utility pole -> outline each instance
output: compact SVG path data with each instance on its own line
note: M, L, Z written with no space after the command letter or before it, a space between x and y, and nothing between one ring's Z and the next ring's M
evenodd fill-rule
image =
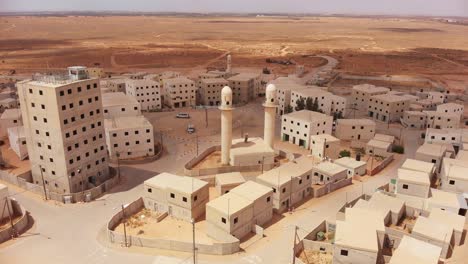
M292 260L292 264L295 264L296 263L295 258L296 260L296 244L297 230L298 228L295 224L294 229L295 227L294 232L293 248Z
M196 264L196 251L195 234L195 221L192 217L191 221L192 225L193 237L193 264Z
M43 174L42 166L40 164L39 166L41 174L42 181L44 194L45 200L48 200L47 195L45 184L45 182Z
M124 241L125 245L123 246L128 247L127 239L126 226L126 220L124 208L125 208L123 204L122 205L121 207L122 211L122 219L124 231Z

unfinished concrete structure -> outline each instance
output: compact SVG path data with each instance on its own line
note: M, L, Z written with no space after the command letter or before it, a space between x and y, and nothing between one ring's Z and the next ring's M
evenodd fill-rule
M260 75L256 73L240 73L227 79L229 83L229 85L232 89L233 93L233 102L236 104L244 104L257 97L257 93L261 84L260 83Z
M105 119L104 124L108 151L111 158L128 159L151 156L155 155L153 127L151 123L143 116L126 116L124 117L120 117L109 119Z
M302 157L296 160L291 161L278 167L264 173L257 177L256 181L261 184L270 188L273 190L273 207L277 213L281 213L292 208L292 207L310 197L311 192L312 172L312 167L313 165L311 161L305 157Z
M305 110L299 111L283 115L282 117L281 134L281 140L284 141L290 142L293 144L301 146L307 149L311 148L310 147L310 138L312 135L327 134L331 134L332 130L333 121L333 117L321 113Z
M375 134L376 129L376 125L374 121L367 119L337 119L336 124L335 136L342 140L358 140L366 142L373 138Z
M369 99L368 110L368 116L376 120L384 122L394 122L399 121L403 117L403 113L409 109L409 98L403 96L382 94L373 96Z
M206 79L201 79L199 83L199 89L198 91L200 96L200 100L202 104L211 106L215 106L220 105L221 99L221 92L222 88L228 85L228 81L222 78L208 78Z
M362 110L367 111L371 96L380 95L388 93L390 89L383 87L377 87L373 85L369 84L360 84L362 85L357 85L353 86L352 91L350 103L352 107L357 109L358 110Z
M191 177L179 176L168 173L162 173L147 180L143 183L145 191L143 197L146 207L161 213L166 213L170 216L187 221L196 220L203 216L205 212L205 207L209 199L209 186L207 182Z
M163 80L164 102L167 105L172 108L176 108L187 107L196 105L196 92L197 88L192 80L185 77L175 77L177 78L167 79Z
M146 79L133 79L131 80L126 80L126 94L132 96L140 103L142 111L148 111L152 110L161 109L163 105L162 99L161 94L162 96L161 90L160 83L152 80Z
M266 145L273 149L275 130L275 116L277 104L276 103L276 89L275 85L271 84L266 88L266 99L263 105L265 110L264 125L264 140Z
M26 138L33 180L34 184L42 184L43 180L47 189L62 194L79 192L101 184L109 178L109 171L105 138L103 113L98 79L88 79L85 67L70 67L67 75L60 76L56 75L35 76L33 80L22 81L17 84L23 117Z
M367 163L363 161L359 161L355 159L348 157L344 157L334 160L334 163L343 167L347 169L347 171L348 177L359 176L364 176L366 173L366 169Z
M321 134L319 135L312 135L310 139L310 145L311 155L321 159L328 158L335 159L339 157L339 153L341 148L340 140L328 134Z
M240 172L229 172L231 173L227 173L217 174L215 177L215 186L218 193L218 194L222 195L227 193L232 189L246 182L246 181Z
M22 110L14 108L16 109L7 109L1 114L0 119L0 138L3 138L8 136L7 132L8 128L12 127L21 126L22 124L22 116L21 111Z
M16 153L20 160L25 160L28 156L26 138L25 132L23 126L19 126L15 127L12 127L8 128L8 136L11 149Z
M219 108L221 111L221 165L228 165L230 162L230 155L232 140L232 91L230 87L226 86L221 90L221 105Z
M104 118L112 118L130 116L136 116L141 115L141 106L135 97L127 95L121 92L117 92L113 93L106 93L102 95L102 101L104 114Z

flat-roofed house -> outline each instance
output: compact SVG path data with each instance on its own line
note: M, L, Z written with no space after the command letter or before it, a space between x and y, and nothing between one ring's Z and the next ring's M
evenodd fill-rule
M141 115L141 106L135 97L127 95L121 92L116 92L114 93L106 93L102 94L102 99L104 118L111 118L129 116L136 116Z
M394 122L399 121L403 117L403 113L409 109L410 103L410 99L404 96L392 95L382 94L384 95L376 95L371 97L369 101L368 108L368 115L372 118L384 122Z
M450 252L454 245L453 229L447 225L443 225L437 220L436 220L422 216L419 216L416 221L411 233L412 237L420 240L425 241L441 248L441 252L440 257L445 259L449 257Z
M378 156L387 157L390 153L392 145L391 143L374 139L371 139L366 145L366 154L369 155L374 155Z
M404 169L399 168L398 171L396 191L398 194L409 195L415 196L423 198L428 198L430 195L430 182L429 175L423 172Z
M376 95L387 94L390 90L390 89L383 87L377 87L373 85L369 84L360 84L362 85L357 85L353 86L352 91L351 98L352 98L350 103L353 107L358 109L367 111L369 102L371 97Z
M278 104L276 114L280 116L287 113L286 109L290 107L291 99L291 91L296 89L305 88L306 86L299 84L295 78L289 77L279 77L274 80L270 81L269 84L273 84L277 87L276 101Z
M230 192L210 201L206 205L206 231L207 235L217 240L224 241L232 236L240 240L250 233L252 232L253 225L252 221L253 217L253 203L247 199L236 194Z
M440 112L450 113L457 114L460 118L461 119L463 117L464 113L464 105L455 103L444 103L446 104L441 104L437 106L437 111Z
M13 127L20 126L22 123L22 117L21 110L16 108L14 109L7 109L1 114L0 119L0 137L6 137L8 136L7 132L8 128Z
M361 199L352 207L355 208L361 208L368 209L376 211L380 211L384 217L384 222L389 223L391 222L393 225L397 225L404 215L405 213L405 202L401 200L391 196L384 194L380 192L375 192L372 196L368 201Z
M440 189L447 191L459 193L463 193L468 192L468 164L466 161L457 159L443 158L442 167L440 177Z
M220 105L221 101L221 91L224 86L228 86L228 81L222 78L210 78L208 79L201 79L199 82L199 88L198 92L200 96L200 100L202 104L207 105L213 106Z
M428 128L443 129L454 129L459 128L460 122L460 118L459 114L434 111L423 111L427 116L427 123L426 127Z
M308 87L295 89L291 91L290 106L295 110L299 99L303 99L305 104L309 97L313 103L317 102L318 111L319 110L328 115L332 115L335 113L340 113L345 114L346 103L346 99L342 97L333 94L317 86Z
M286 114L282 116L281 131L281 137L282 141L286 141L296 145L298 145L308 149L310 148L310 138L312 135L327 134L332 134L333 117L320 113L306 110L302 110Z
M312 135L310 141L310 146L311 154L316 157L321 159L325 158L329 158L334 159L338 158L341 147L340 140L328 134L322 134L318 135Z
M438 104L441 104L445 102L446 98L445 94L444 94L440 92L427 92L428 97L427 98L433 101Z
M431 197L427 201L427 210L431 210L434 208L438 208L455 213L456 214L464 216L466 215L467 207L467 203L462 194L454 193L441 190L432 188L431 191Z
M270 169L274 164L275 153L273 149L268 146L261 138L249 138L247 142L244 141L244 139L238 139L232 140L232 145L230 153L230 162L229 160L231 166L245 166L262 165L264 170Z
M125 88L126 90L126 94L132 96L140 103L142 111L148 111L157 109L161 109L163 105L162 99L162 95L160 83L149 79L130 79L126 80L126 84Z
M149 179L144 182L145 195L143 196L146 207L159 212L167 212L168 215L186 221L196 220L205 213L205 206L209 199L209 187L207 182L191 177L179 176L168 173L162 173Z
M402 164L401 168L404 169L410 170L423 172L427 174L431 180L432 180L435 174L435 166L433 163L429 162L422 161L414 159L406 159L404 163Z
M394 251L389 263L390 264L409 264L407 263L416 264L438 264L442 249L440 247L406 235L404 235L399 244L396 250Z
M346 168L334 163L326 161L328 162L322 162L313 166L312 171L313 172L312 183L321 185L322 184L334 183L341 180L346 179L348 174Z
M374 121L366 119L339 119L335 122L337 123L336 127L335 136L342 140L355 140L368 141L374 137L376 129L376 125Z
M256 181L261 184L270 188L273 190L273 207L276 212L281 213L305 199L311 195L311 183L312 177L311 178L313 164L308 158L303 157L287 163L264 173L257 177Z
M454 129L437 129L429 128L426 130L425 139L425 143L447 144L451 144L455 147L459 149L468 148L468 128Z
M420 146L417 150L415 155L415 159L435 164L437 174L438 173L439 173L441 168L442 162L442 160L445 155L446 150L446 146L437 144L433 144L425 143L424 144Z
M215 185L216 189L220 195L228 193L230 190L236 187L245 182L244 178L240 172L229 172L231 173L227 173L217 174L215 177Z
M248 181L230 190L230 192L246 199L250 201L253 205L253 216L252 221L253 225L263 225L271 220L273 212L273 198L272 200L273 191L272 189L261 184L252 181Z
M421 111L405 111L401 120L402 125L408 128L419 129L425 129L427 124L427 114Z
M459 246L462 244L464 233L465 217L452 212L446 211L439 208L433 208L430 212L428 218L437 222L442 225L446 225L453 229L453 234L455 241L455 245Z
M185 77L175 77L177 78L165 79L164 78L163 82L164 103L172 108L176 108L187 107L196 105L196 95L197 87L195 86L195 82Z
M348 177L359 176L363 176L367 173L366 172L367 163L363 161L358 161L352 158L348 157L344 157L334 160L334 163L346 168L347 170Z
M12 127L8 128L8 136L11 149L16 153L20 160L24 160L28 157L28 153L26 144L26 138L25 131L23 126L20 126L16 127Z

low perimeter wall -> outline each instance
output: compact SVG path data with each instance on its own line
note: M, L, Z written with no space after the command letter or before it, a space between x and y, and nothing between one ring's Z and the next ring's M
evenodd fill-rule
M14 222L13 227L9 225L4 229L0 230L0 243L2 243L26 231L30 225L30 218L29 214L24 208L20 206L18 202L14 200L10 200L13 210L13 214L16 218L16 216L21 216Z
M367 173L368 175L372 176L380 172L381 171L393 161L394 157L394 156L392 153L391 155L387 157L376 167L371 170L368 170Z
M135 236L127 235L127 242L131 245L142 247L155 248L167 250L190 252L193 250L193 246L192 242L180 241L168 239L152 238L146 238ZM202 254L219 255L227 255L239 252L240 248L240 240L224 243L220 242L215 242L212 244L196 243L197 252ZM107 232L108 240L112 243L125 244L125 239L124 234L114 231L121 221L123 216L121 211L120 211L109 220L107 227ZM134 214L144 208L144 202L142 198L140 198L133 202L126 207L125 208L125 214L128 215Z
M337 182L325 184L326 185L321 186L318 188L312 188L313 192L313 197L316 198L320 197L336 190L352 184L352 178L347 178Z

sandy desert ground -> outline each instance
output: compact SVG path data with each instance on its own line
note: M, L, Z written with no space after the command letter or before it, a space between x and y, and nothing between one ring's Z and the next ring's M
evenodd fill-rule
M119 72L140 70L149 72L171 69L186 73L202 71L209 67L223 67L225 54L232 53L234 67L259 68L268 67L281 74L294 71L293 66L283 66L265 63L265 59L281 57L293 59L299 63L311 67L323 64L323 60L306 56L313 54L330 55L340 60L338 70L347 73L373 75L398 74L428 76L456 87L467 81L468 61L468 26L444 23L430 19L390 18L300 17L196 17L127 16L5 16L0 18L0 73L7 73L14 68L19 73L29 73L46 69L57 69L72 65L101 66L110 71Z

